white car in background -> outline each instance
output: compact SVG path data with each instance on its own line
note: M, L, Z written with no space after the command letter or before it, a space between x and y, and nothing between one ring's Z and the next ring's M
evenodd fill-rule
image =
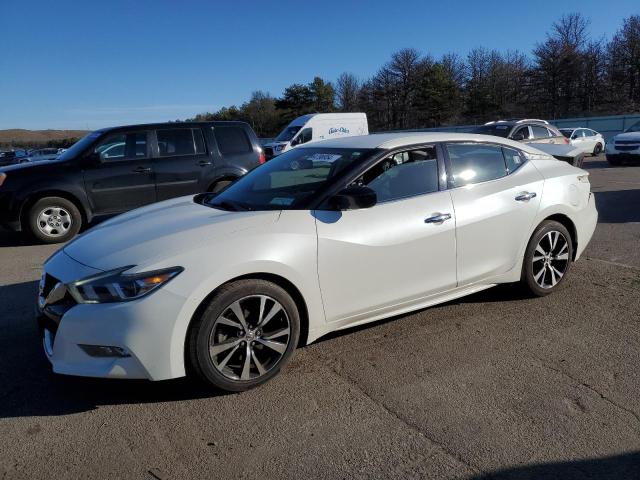
M598 155L604 151L606 143L604 138L600 133L588 128L559 128L560 132L568 139L572 145L578 148L585 154Z
M624 162L640 162L640 121L628 127L624 132L614 136L606 147L606 158L610 165L615 166L619 165Z
M271 379L287 362L298 345L309 344L327 333L439 304L503 283L519 282L533 295L544 296L557 290L589 242L596 226L597 214L587 172L557 160L530 145L492 136L448 133L401 133L360 136L314 143L287 151L247 174L222 191L172 199L131 211L98 225L59 250L45 263L38 296L39 324L45 352L56 373L73 375L161 380L183 376L191 370L216 387L231 391L247 390Z

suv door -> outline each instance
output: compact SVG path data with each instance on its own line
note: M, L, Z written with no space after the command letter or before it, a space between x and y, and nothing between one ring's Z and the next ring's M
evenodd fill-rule
M156 181L156 189L158 201L205 191L207 187L206 179L211 176L210 172L213 168L213 161L207 150L202 131L200 127L175 127L155 130L155 138L156 154L153 161Z
M155 183L150 156L150 152L147 131L135 131L131 132L107 134L92 151L90 158L85 159L83 172L85 188L93 213L99 215L123 212L156 201Z
M535 167L518 151L498 145L467 142L447 143L445 150L447 154L447 173L451 195L456 214L456 228L458 285L462 286L506 272L514 267L523 251L540 203L544 179Z
M391 155L381 160L353 183L371 187L378 194L378 203L372 208L336 212L320 210L315 211L318 240L318 272L327 321L349 324L371 317L371 313L381 314L418 303L429 296L456 287L456 248L454 211L450 195L439 182L439 171L443 170L442 162L437 158L435 145L429 145L406 151L407 155Z

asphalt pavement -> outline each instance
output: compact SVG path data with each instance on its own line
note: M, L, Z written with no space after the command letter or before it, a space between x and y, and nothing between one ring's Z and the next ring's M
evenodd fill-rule
M290 365L272 381L250 393L219 395L188 379L159 382L84 379L54 375L41 350L33 319L33 307L42 262L59 247L36 245L16 234L0 231L0 478L5 479L40 478L128 478L151 479L200 478L584 478L613 479L640 478L640 187L640 166L609 168L602 157L585 160L601 218L593 240L558 293L541 299L523 298L517 289L504 285L447 304L332 335L297 351Z

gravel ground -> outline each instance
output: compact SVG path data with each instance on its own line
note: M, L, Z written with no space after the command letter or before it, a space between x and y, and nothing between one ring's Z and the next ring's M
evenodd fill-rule
M331 336L297 351L289 367L270 383L246 394L214 395L187 379L163 382L95 380L53 375L38 343L32 312L41 264L57 247L33 245L14 234L0 232L0 388L0 478L363 478L640 478L640 167L609 168L602 157L586 160L601 217L591 244L558 293L542 299L526 299L510 286L502 286L450 303Z

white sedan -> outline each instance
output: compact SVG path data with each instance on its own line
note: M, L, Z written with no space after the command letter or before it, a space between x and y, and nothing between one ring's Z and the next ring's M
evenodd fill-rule
M218 388L240 392L272 378L288 361L297 345L308 344L330 332L446 302L502 283L519 282L533 295L542 296L558 289L590 240L598 217L587 173L539 151L532 146L496 137L466 134L422 133L373 135L325 141L292 150L255 169L218 194L207 193L169 200L126 213L95 227L60 250L45 263L38 300L39 318L45 352L58 374L164 380L194 372Z
M604 137L599 133L593 130L586 128L561 128L560 131L569 141L571 145L577 147L584 153L596 156L604 151L606 143Z

